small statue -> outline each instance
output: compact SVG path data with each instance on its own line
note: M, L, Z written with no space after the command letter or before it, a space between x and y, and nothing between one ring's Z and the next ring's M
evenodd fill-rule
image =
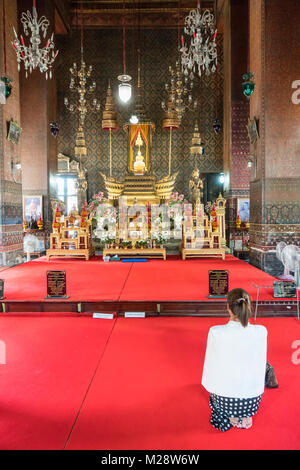
M134 163L134 173L137 175L144 175L146 167L144 162L144 158L139 150Z
M141 148L143 145L143 141L140 133L139 131L135 144L138 148L137 157L136 155L135 161L133 166L134 174L139 175L144 175L144 174L146 170L146 166L145 164L143 155L141 153Z
M33 230L37 230L38 228L37 222L32 216L31 218L28 225L29 229Z
M196 167L193 171L192 176L189 182L189 186L190 194L191 201L194 206L202 203L203 195L203 181L201 177L200 176L199 171Z
M239 213L238 213L237 217L235 223L236 221L236 229L240 229L241 228L241 224L242 222L240 218Z

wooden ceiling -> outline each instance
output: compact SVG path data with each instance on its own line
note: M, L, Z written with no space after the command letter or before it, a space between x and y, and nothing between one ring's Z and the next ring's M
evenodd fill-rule
M124 21L127 28L133 28L137 26L144 28L168 28L177 27L179 23L183 24L185 16L193 9L197 7L197 0L170 0L166 1L152 0L144 1L138 0L69 0L70 5L71 23L73 27L83 24L84 28L111 28L122 27ZM201 0L201 8L216 8L217 0Z

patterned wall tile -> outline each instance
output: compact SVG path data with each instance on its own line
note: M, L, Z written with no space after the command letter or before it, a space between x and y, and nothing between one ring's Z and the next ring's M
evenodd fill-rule
M99 114L89 114L86 119L85 132L88 156L85 166L88 172L89 198L96 192L105 189L100 172L109 174L109 134L100 128L108 81L110 79L117 108L120 129L113 134L113 176L122 179L127 171L127 137L122 128L123 124L128 121L132 107L124 107L119 103L117 95L117 77L122 71L122 31L111 30L85 30L84 35L84 57L87 64L93 66L93 77L97 84L97 96L103 105ZM223 64L222 39L220 34L219 60L218 73L204 78L201 86L196 80L194 91L200 103L200 109L196 115L189 111L184 115L181 128L173 134L172 171L179 171L176 189L189 197L188 185L194 162L189 153L195 120L197 117L206 149L205 156L199 159L200 171L210 173L221 172L223 168L223 138L222 133L215 135L212 125L217 113L221 123L223 116L222 90L223 84ZM144 103L147 116L155 124L156 128L153 138L152 155L152 165L155 176L160 179L168 174L169 133L162 129L163 111L160 103L164 97L164 84L169 80L168 69L169 65L174 65L177 58L176 44L177 40L177 30L150 30L141 31L141 73L144 86ZM58 120L61 126L58 141L58 152L73 157L77 124L77 119L64 106L64 96L70 97L69 83L70 75L69 70L74 61L78 63L80 46L80 34L73 30L69 37L59 38L58 47L61 52L57 59L56 70L58 97ZM137 33L129 30L126 35L126 60L127 70L136 84L137 54Z

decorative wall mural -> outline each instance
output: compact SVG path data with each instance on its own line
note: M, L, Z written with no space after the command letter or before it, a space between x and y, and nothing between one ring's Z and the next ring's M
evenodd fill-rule
M128 57L127 62L128 73L133 77L133 95L130 105L122 105L118 97L118 84L115 78L119 73L122 60L122 36L120 30L85 30L85 61L93 66L94 78L97 83L97 97L102 104L100 113L87 115L85 125L85 133L88 155L84 165L87 169L89 188L89 200L95 193L106 190L101 173L109 174L109 135L101 129L102 112L104 108L107 88L110 79L120 126L113 136L113 152L112 161L114 178L123 179L127 169L128 146L126 133L122 129L124 124L128 122L133 108L137 81L137 44L135 31L128 31L127 36ZM187 112L183 118L181 127L174 135L172 145L173 151L172 160L173 172L178 171L176 190L188 197L189 193L189 179L194 167L194 161L190 156L189 149L194 128L195 119L198 119L200 131L205 141L205 157L197 162L201 172L218 173L223 171L223 132L215 133L212 124L216 114L216 87L223 87L223 52L220 46L223 39L219 34L218 75L203 76L201 106L197 113ZM161 104L165 84L168 79L168 66L176 61L177 55L176 46L177 30L154 30L148 29L141 32L141 72L144 89L144 105L147 115L155 124L156 129L153 135L152 156L152 166L155 176L159 179L168 175L168 153L169 133L162 129L163 112ZM73 156L78 122L66 111L64 105L64 97L69 88L68 72L77 56L80 45L80 35L78 31L72 31L69 37L61 37L58 42L59 50L64 51L57 59L56 69L58 108L57 118L60 123L60 132L58 138L58 153ZM222 94L220 91L217 113L222 122L223 112ZM199 83L195 82L195 91L200 89Z

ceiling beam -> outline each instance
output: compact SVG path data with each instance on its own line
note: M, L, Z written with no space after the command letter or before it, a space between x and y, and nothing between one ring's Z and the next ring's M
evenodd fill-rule
M67 34L69 31L71 27L71 15L70 2L67 0L54 0L55 8L55 26L56 34Z
M127 1L123 9L123 1L114 2L110 2L98 0L91 2L86 1L82 2L72 2L71 6L72 26L75 27L82 24L86 28L121 28L124 20L127 29L138 27L145 28L174 28L184 24L184 19L192 9L196 7L195 2L179 2L175 1L164 2L154 1L150 3L148 2ZM201 1L201 8L205 9L214 7L214 0Z

